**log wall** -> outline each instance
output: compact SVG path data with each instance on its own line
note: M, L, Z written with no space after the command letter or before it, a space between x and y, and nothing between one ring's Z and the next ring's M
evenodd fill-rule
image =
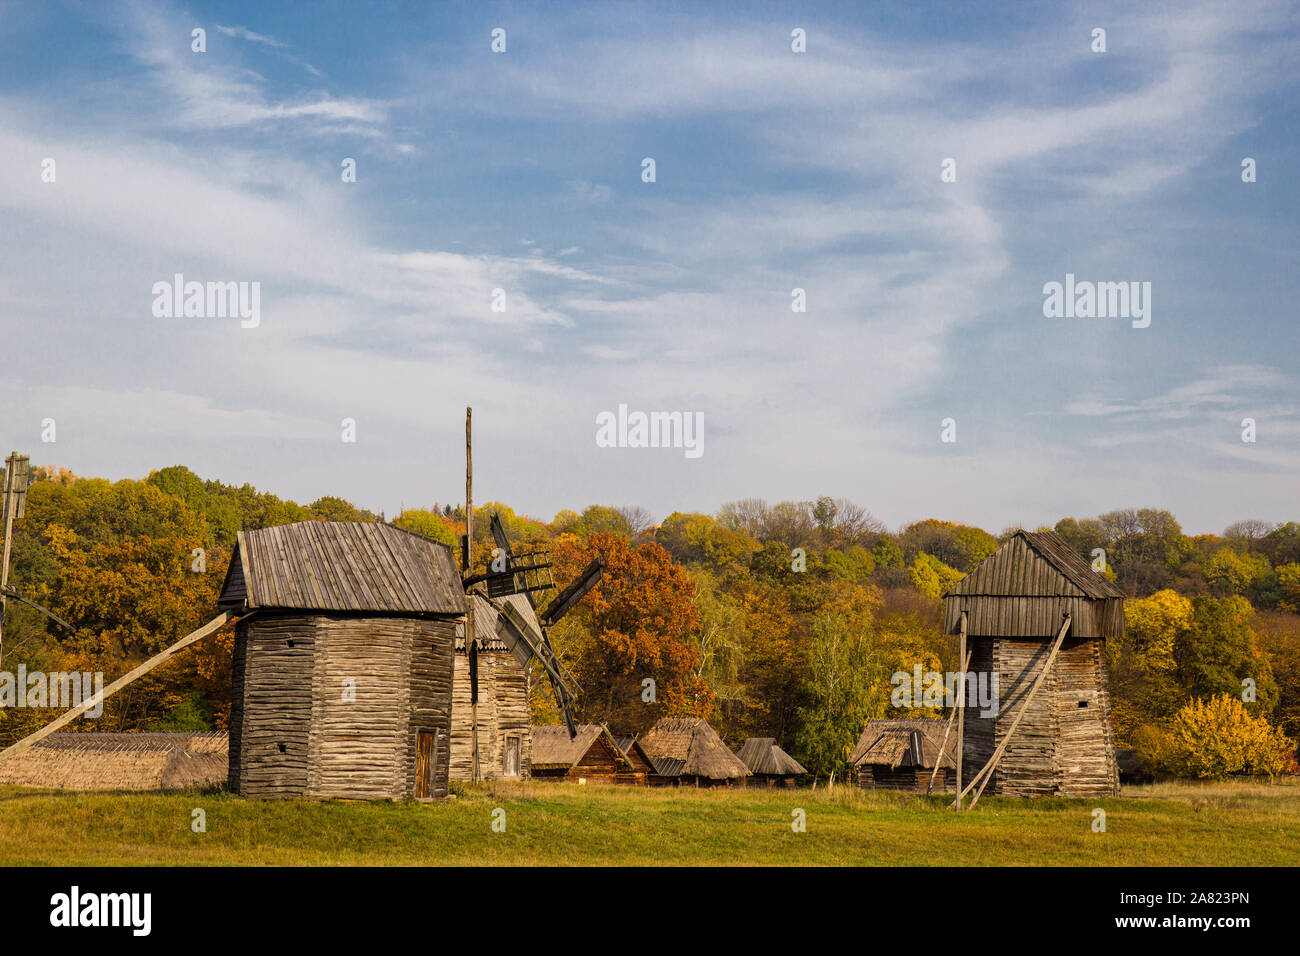
M526 673L513 654L504 650L481 650L478 654L478 723L480 780L499 779L503 774L506 737L518 736L520 779L531 776L531 719ZM451 729L450 780L467 783L472 780L472 697L468 655L462 651L455 652Z
M257 617L237 624L229 764L229 780L232 791L258 797L303 796L307 785L312 707L312 680L315 651L314 627L303 617Z
M450 620L342 615L259 615L237 626L232 700L229 781L232 791L254 797L406 799L415 793L415 753L419 731L433 732L438 740L432 796L446 796L451 715L452 652L456 623Z
M1100 639L1067 638L1006 750L988 786L988 792L1022 796L1064 795L1073 796L1112 794L1118 791L1103 648ZM996 670L999 676L999 712L995 718L980 718L977 708L968 706L965 715L964 786L985 765L1025 705L1026 698L1049 653L1051 644L1036 640L976 638L972 643L971 670L976 673Z

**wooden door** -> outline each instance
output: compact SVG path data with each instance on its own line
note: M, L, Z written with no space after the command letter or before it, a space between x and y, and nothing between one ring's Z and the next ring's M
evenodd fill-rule
M520 737L506 737L503 764L503 777L518 777L520 773Z
M436 790L437 752L436 736L433 732L419 731L417 735L415 798L431 798Z

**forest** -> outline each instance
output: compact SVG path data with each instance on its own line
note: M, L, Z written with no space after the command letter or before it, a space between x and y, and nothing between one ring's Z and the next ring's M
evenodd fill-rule
M581 685L577 716L624 733L642 732L663 715L705 716L732 746L750 736L771 736L820 777L845 774L850 750L869 717L946 717L941 709L893 707L891 676L903 670L956 671L956 639L943 633L941 595L1018 529L987 530L932 517L892 531L850 499L826 497L773 504L750 498L727 503L714 514L672 513L658 523L642 508L595 505L541 522L494 501L474 510L475 567L485 571L493 549L487 519L497 513L516 550L548 552L561 588L598 555L606 565L603 580L551 634L557 650ZM1125 592L1126 637L1107 646L1116 746L1130 751L1152 773L1206 778L1296 771L1295 742L1300 735L1300 523L1237 522L1219 534L1186 535L1172 513L1143 507L1057 521L1053 529ZM84 479L56 466L34 468L24 516L15 522L9 584L71 625L70 631L15 600L7 603L2 670L102 672L107 683L212 617L238 531L306 520L382 521L457 548L466 526L463 506L436 504L388 519L333 496L302 505L256 488L206 480L177 464L136 480ZM227 627L109 699L99 720L78 722L80 730L223 730L228 716L233 628ZM0 744L11 743L58 715L51 707L0 708ZM544 681L534 682L534 721L556 722Z

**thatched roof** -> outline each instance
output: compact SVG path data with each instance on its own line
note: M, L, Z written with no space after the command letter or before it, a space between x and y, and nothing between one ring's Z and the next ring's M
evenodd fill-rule
M533 725L531 729L531 766L535 770L569 769L576 765L599 740L603 740L613 753L617 762L627 770L633 769L630 762L606 726L594 724L584 724L577 727L577 737L570 738L567 728L561 725Z
M850 757L850 761L855 767L867 764L888 766L893 769L899 766L933 768L937 758L943 768L956 766L952 755L955 749L955 732L950 734L941 758L940 749L948 721L938 719L882 719L868 721Z
M687 776L715 779L743 778L749 776L749 769L725 744L710 725L702 719L682 718L662 718L639 741L652 763L657 775L666 777Z
M0 760L0 784L71 790L161 790L211 787L225 783L228 772L228 736L224 733L132 733L65 732L52 734L24 751Z
M383 523L309 521L239 533L218 606L239 612L259 608L398 614L461 615L467 610L459 573L448 547Z
M748 738L736 754L746 765L753 775L792 776L804 775L809 772L792 757L776 744L775 738Z

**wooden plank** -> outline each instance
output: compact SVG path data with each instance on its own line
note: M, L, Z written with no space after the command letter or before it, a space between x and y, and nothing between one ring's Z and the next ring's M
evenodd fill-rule
M192 644L217 630L232 618L232 614L225 612L189 634L115 681L98 693L45 726L0 752L0 760L11 754L19 753L63 727L121 689L152 670Z

